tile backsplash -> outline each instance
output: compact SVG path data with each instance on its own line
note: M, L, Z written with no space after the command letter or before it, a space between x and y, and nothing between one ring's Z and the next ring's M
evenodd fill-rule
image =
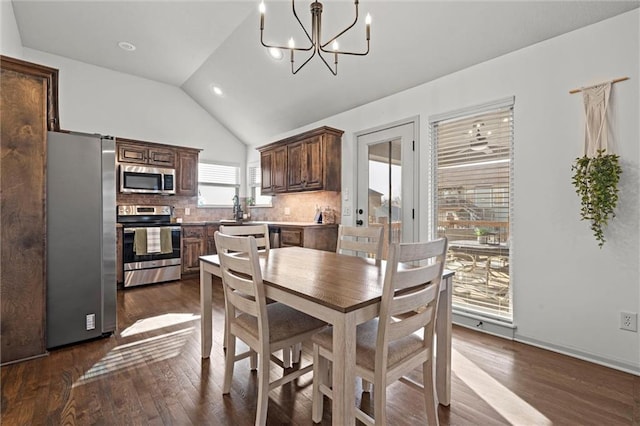
M117 193L117 205L168 205L174 207L174 219L180 218L185 222L189 222L212 221L222 219L231 219L233 215L231 207L225 208L198 208L197 201L197 196L192 197L180 196L165 196L145 194L123 194ZM185 214L188 207L189 215Z
M319 191L315 192L308 192L288 194L278 194L272 198L272 207L268 208L258 207L250 207L251 220L268 221L307 222L313 222L316 212L316 206L325 211L327 207L335 213L336 223L340 222L341 202L341 193L329 191Z
M289 194L282 194L272 197L272 207L252 207L247 210L246 199L241 199L243 211L250 216L250 220L267 221L312 222L315 216L317 206L322 210L328 208L335 213L335 222L339 224L341 208L341 193L328 191L318 191ZM197 204L197 197L151 195L147 194L125 194L117 193L117 205L169 205L174 207L174 218L182 218L183 222L191 222L210 221L232 218L232 208L199 208ZM187 207L190 214L186 215Z

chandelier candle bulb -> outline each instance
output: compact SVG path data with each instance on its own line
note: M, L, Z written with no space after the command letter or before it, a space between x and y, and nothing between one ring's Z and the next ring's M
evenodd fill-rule
M370 38L371 17L369 13L368 13L365 19L366 27L366 38L369 42Z
M260 29L263 30L264 28L264 16L266 8L264 2L265 1L261 2L259 6L260 16Z

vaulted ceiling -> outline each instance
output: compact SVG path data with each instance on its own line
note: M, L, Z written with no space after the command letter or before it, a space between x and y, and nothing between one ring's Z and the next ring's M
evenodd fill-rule
M340 57L337 76L333 76L319 59L314 58L295 75L291 74L288 52L283 60L275 61L260 44L258 0L210 1L56 1L13 0L13 7L23 46L180 87L191 97L242 141L248 144L263 143L273 136L440 77L470 66L639 7L640 1L435 1L361 0L359 22L341 41L341 48L359 50L365 46L364 15L372 15L370 55L363 57ZM292 36L301 47L304 36L291 12L291 2L266 0L265 41L284 45ZM326 0L323 14L323 34L334 35L354 19L353 1ZM297 1L296 8L301 21L310 27L309 1ZM117 46L120 41L134 43L136 50L128 53ZM223 96L213 95L212 85L220 86ZM296 64L303 63L303 55L297 55Z

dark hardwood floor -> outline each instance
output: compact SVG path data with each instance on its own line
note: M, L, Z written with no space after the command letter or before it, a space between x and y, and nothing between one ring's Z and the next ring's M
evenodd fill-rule
M118 332L113 336L50 351L50 356L1 367L2 425L253 425L257 392L257 376L249 371L247 359L236 366L231 395L223 396L221 390L224 370L221 327L214 329L214 349L209 361L200 358L199 287L197 278L170 283L118 291ZM452 389L452 406L439 408L440 423L446 425L640 425L640 377L624 373L558 354L454 326ZM307 375L296 382L270 392L268 420L269 425L311 425L311 376ZM389 425L426 425L422 399L419 392L397 382L388 388ZM214 322L219 325L223 319L223 303L221 287L214 288ZM357 402L365 407L369 406L369 395L358 392ZM323 424L331 424L331 409L326 403ZM311 361L307 350L303 362Z

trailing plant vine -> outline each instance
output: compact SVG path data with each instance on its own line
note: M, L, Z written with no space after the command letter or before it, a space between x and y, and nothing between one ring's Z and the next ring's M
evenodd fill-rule
M622 170L619 164L619 156L614 154L605 154L605 149L599 149L595 158L585 156L577 158L572 168L574 172L572 182L581 201L581 220L590 220L591 229L601 249L605 241L604 230L610 217L615 217L615 209L618 199L618 184Z

